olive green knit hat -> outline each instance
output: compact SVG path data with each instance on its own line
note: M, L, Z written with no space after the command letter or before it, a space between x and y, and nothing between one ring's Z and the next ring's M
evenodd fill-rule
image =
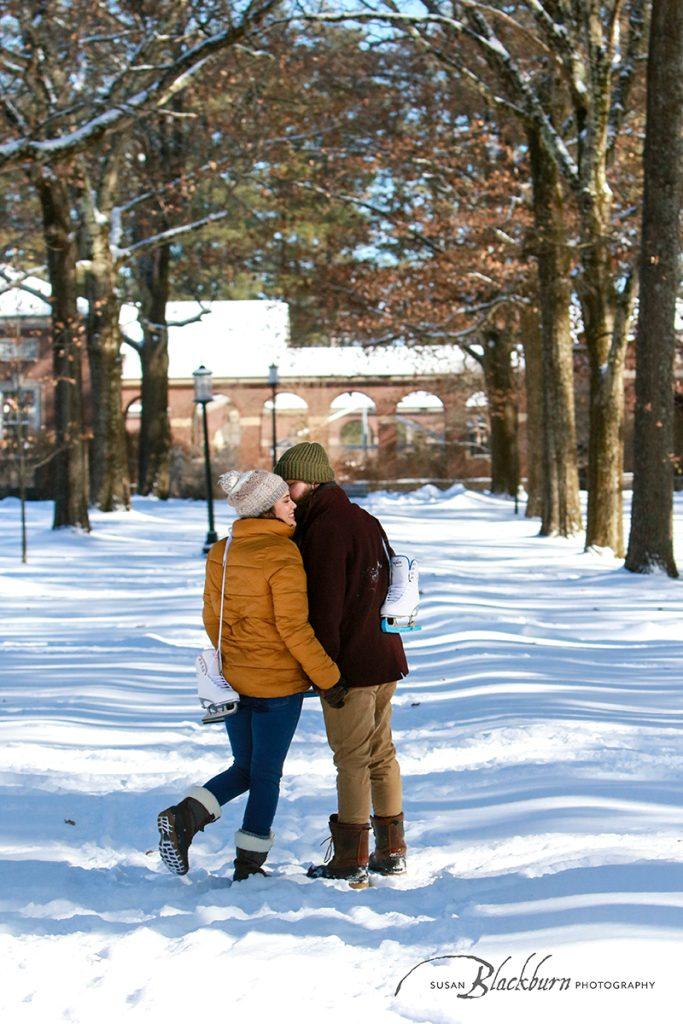
M296 480L311 483L324 483L334 481L334 472L331 466L326 452L322 445L316 442L302 442L286 450L275 465L273 472L286 480L292 481Z

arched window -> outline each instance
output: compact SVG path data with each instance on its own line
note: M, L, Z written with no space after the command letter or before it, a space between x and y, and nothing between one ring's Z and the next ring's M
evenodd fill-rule
M276 394L275 405L276 413L284 412L303 411L308 411L308 404L302 397L290 392L280 392ZM264 405L265 410L272 411L272 399L268 399Z
M397 426L396 431L397 449L411 449L443 447L445 438L444 404L436 394L424 391L414 391L403 397L396 407Z
M275 430L277 453L281 454L284 450L308 438L308 404L302 397L291 392L282 392L276 393L275 404ZM261 449L271 450L273 443L273 403L271 398L264 402L261 420Z
M485 392L479 391L470 396L465 403L467 412L467 436L466 440L467 454L472 457L490 454L489 420L487 415L488 401Z
M209 427L209 434L213 448L218 452L228 449L238 450L241 439L240 413L229 396L223 395L216 395L213 400L208 406L207 411Z
M328 423L330 427L330 446L339 446L350 451L367 452L377 447L376 405L374 401L366 394L356 391L348 391L338 396L331 402Z

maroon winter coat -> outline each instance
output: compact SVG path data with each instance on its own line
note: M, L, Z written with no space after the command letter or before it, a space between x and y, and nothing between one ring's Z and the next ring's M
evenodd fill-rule
M330 483L318 486L305 505L296 511L297 528L293 538L300 548L308 580L309 620L320 643L339 668L348 685L356 687L382 684L400 679L409 673L400 635L383 633L380 627L380 610L388 591L389 569L383 542L386 537L379 521L350 500L338 485Z

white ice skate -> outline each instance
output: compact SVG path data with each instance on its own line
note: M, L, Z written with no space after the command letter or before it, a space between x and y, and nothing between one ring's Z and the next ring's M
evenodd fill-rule
M206 713L202 719L202 724L209 724L223 721L229 716L237 712L240 698L239 693L233 689L223 675L222 656L223 611L228 553L232 538L231 534L226 540L222 563L222 576L220 596L220 606L218 641L216 647L203 650L195 659L195 667L199 702Z
M219 683L210 676L211 669L215 670L215 666L208 664L211 660L210 655L215 655L215 651L204 652L197 659L196 665L197 673L197 687L199 702L206 713L202 719L202 724L209 724L223 721L238 710L240 695L227 682Z
M405 555L395 555L389 559L390 565L390 584L386 599L380 611L382 631L389 633L400 633L421 630L415 621L419 605L419 574L416 560L411 560Z

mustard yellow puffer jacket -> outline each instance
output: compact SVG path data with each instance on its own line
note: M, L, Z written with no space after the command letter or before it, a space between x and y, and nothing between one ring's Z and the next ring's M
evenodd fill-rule
M338 680L341 673L317 640L308 620L307 581L299 550L291 539L295 529L279 520L247 518L235 520L228 554L223 613L222 656L224 676L240 694L257 697L274 697L303 692L313 683L322 689L331 688ZM212 545L207 557L203 613L204 626L213 646L218 642L222 563L226 539Z

